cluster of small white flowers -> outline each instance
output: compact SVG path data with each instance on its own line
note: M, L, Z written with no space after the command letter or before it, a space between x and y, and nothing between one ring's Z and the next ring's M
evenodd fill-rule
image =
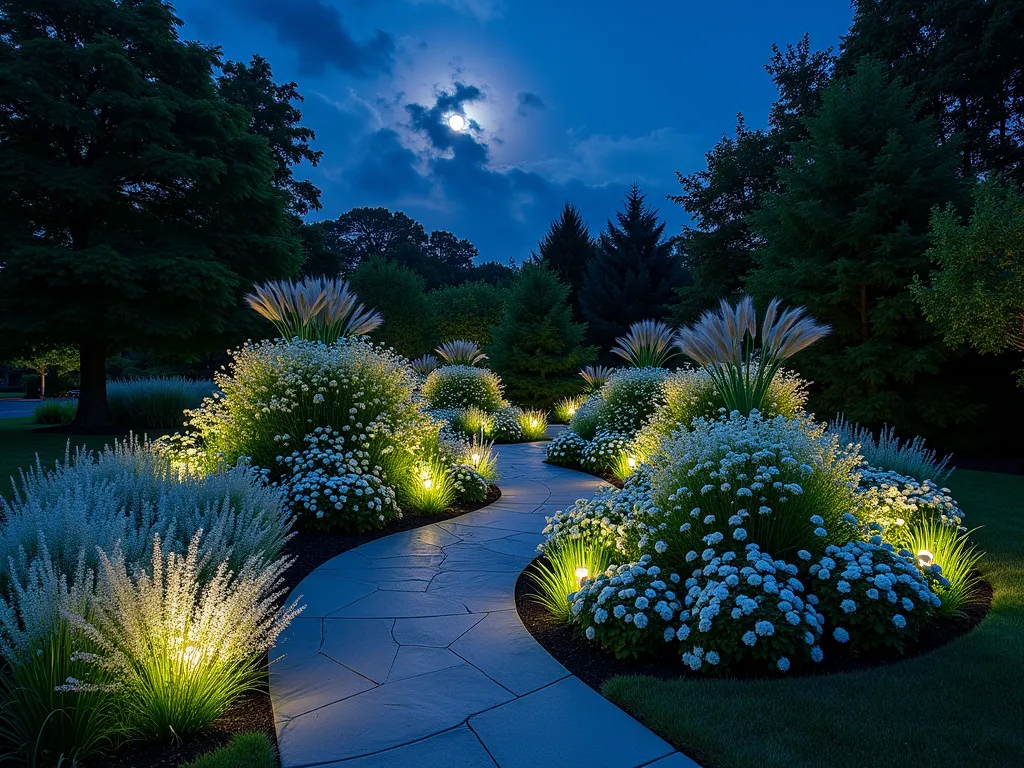
M494 372L484 368L466 365L445 365L431 372L424 383L421 390L423 398L431 409L464 409L475 406L492 413L504 404L502 392L503 388L500 378Z
M669 372L662 368L625 368L616 371L600 390L601 402L598 414L598 430L617 432L632 437L665 402L665 383Z
M654 650L675 639L676 618L682 606L675 592L680 579L677 574L664 573L660 567L653 564L651 555L645 555L635 563L611 567L603 574L593 579L584 580L580 590L567 596L572 605L572 620L585 628L585 635L620 656L635 655L638 650Z
M562 466L573 467L581 466L583 451L589 446L590 442L571 430L565 430L555 437L548 445L546 449L546 459L549 463Z
M469 465L457 463L451 466L449 473L454 483L456 491L456 498L461 501L474 502L483 501L486 497L488 489L488 481Z
M920 481L899 473L863 466L860 470L860 483L857 490L857 516L872 525L872 533L880 532L883 538L897 546L905 545L909 538L909 527L915 522L924 518L931 518L939 521L944 525L955 526L962 532L967 529L962 525L965 515L951 495L948 488L940 488L929 480Z
M569 429L575 433L586 439L590 439L597 431L600 413L604 400L598 392L589 397L579 406L569 422Z
M817 643L824 629L825 617L816 610L817 597L806 594L797 566L771 557L751 542L740 555L731 549L721 553L712 547L687 553L686 559L699 565L683 585L685 593L676 639L685 643L681 661L694 671L723 672L742 660L765 660L770 666L784 672L794 663L806 660L820 662L824 655Z
M839 643L851 641L861 650L887 644L899 647L903 636L910 635L941 605L941 601L929 585L930 578L941 584L949 584L935 566L930 566L927 573L923 573L912 554L905 550L896 553L891 545L876 536L870 541L849 542L840 547L831 545L826 548L824 557L810 565L811 586L822 602L819 607L839 634L833 633Z
M523 440L523 432L520 420L523 414L523 410L516 406L505 405L492 413L492 431L491 436L497 442L517 442Z
M605 430L600 430L583 450L580 461L580 466L588 471L601 474L608 472L614 467L620 456L629 451L631 444L630 439L625 433Z
M311 528L362 531L381 527L387 520L401 516L393 488L387 484L381 466L370 464L370 454L363 448L367 436L359 434L348 436L328 427L318 427L303 438L306 448L279 459L287 470L278 483L286 500L303 520L304 525Z

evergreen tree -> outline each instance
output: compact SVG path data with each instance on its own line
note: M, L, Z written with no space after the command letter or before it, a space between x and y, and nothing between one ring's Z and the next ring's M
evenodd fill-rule
M631 323L648 318L662 319L668 315L677 289L685 283L686 273L674 251L672 242L664 238L665 223L659 221L657 211L645 204L645 197L634 183L624 201L624 210L616 214L617 224L609 220L606 231L601 234L598 253L589 265L579 298L582 311L589 324L593 338L603 350L610 349L616 337L623 334Z
M265 139L250 132L251 116L219 95L212 72L219 63L217 49L178 40L176 29L181 23L161 0L79 0L58 4L46 14L34 0L0 0L0 227L5 232L0 251L0 337L30 345L75 345L80 351L81 394L74 428L87 429L109 425L105 367L108 354L127 348L222 346L222 335L246 312L240 298L253 282L294 272L299 266L299 247L286 211L287 196L274 187L275 163Z
M813 52L807 35L800 41L783 49L773 44L773 56L765 68L777 88L778 96L770 111L768 130L750 130L742 115L738 116L735 138L724 136L707 155L707 168L688 175L676 173L683 190L682 194L668 198L684 207L694 223L683 227L679 248L693 279L692 285L680 289L680 300L673 312L673 321L678 325L687 325L720 299L740 292L744 275L753 267L752 256L756 241L749 219L761 206L765 196L779 190L778 171L789 164L792 144L804 137L806 130L802 119L815 113L820 105L822 92L831 78L835 60L831 49Z
M962 175L998 173L1024 184L1024 5L1018 0L854 0L854 22L843 41L840 68L847 73L867 54L885 63L891 74L911 86L921 100L923 111L934 118L938 134L944 142L957 138Z
M436 343L434 324L423 278L413 270L375 255L359 266L350 277L350 282L359 299L366 307L377 309L384 316L384 323L370 335L375 339L392 347L401 354L413 359L429 351Z
M501 324L493 330L493 344L487 349L491 365L503 378L507 395L513 402L547 407L560 397L579 390L579 381L576 375L580 367L592 361L594 349L583 345L585 327L572 322L570 309L567 303L568 288L542 265L525 264L507 299Z
M476 342L481 348L491 344L493 339L493 329L499 325L504 315L505 303L509 292L507 288L480 281L474 281L455 286L447 286L429 293L428 298L435 323L439 342L443 342L462 339Z
M955 153L935 142L932 121L918 119L918 106L910 89L890 80L882 66L866 58L852 76L835 80L827 89L819 113L806 121L808 136L793 146L793 165L781 171L782 191L769 197L763 210L754 216L756 233L765 243L755 252L756 268L747 281L751 290L763 302L775 295L790 304L805 305L816 319L832 324L833 335L798 357L798 366L817 384L817 411L830 414L843 409L854 421L872 425L889 424L922 432L970 413L960 409L954 391L939 375L948 353L924 321L908 289L914 274L927 267L928 227L931 208L959 195Z
M538 253L534 255L534 260L548 268L555 276L569 288L569 295L574 314L578 318L582 317L579 302L579 293L582 287L588 266L594 256L595 244L577 207L566 201L559 217L552 222L548 231L538 245Z

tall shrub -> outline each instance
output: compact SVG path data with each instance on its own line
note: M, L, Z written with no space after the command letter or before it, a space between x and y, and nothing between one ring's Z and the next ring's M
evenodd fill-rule
M408 358L414 358L430 350L435 340L435 335L431 307L427 299L425 283L422 277L408 267L377 256L361 264L350 276L351 284L362 300L379 311L383 317L383 324L371 333L371 337L386 344Z

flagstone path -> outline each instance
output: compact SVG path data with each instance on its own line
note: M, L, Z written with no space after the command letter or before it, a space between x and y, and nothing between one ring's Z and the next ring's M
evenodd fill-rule
M345 553L320 566L296 587L307 607L271 653L270 682L282 767L407 768L697 768L694 763L568 672L537 643L520 622L514 604L514 587L520 573L535 556L546 517L593 493L603 484L588 475L543 464L544 443L499 446L502 497L495 503L461 517L379 539Z

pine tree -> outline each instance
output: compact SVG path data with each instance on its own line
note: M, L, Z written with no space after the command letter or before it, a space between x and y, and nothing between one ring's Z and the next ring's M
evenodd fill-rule
M583 345L585 327L572 322L570 309L567 303L568 288L543 266L529 263L524 266L507 299L501 324L493 332L493 344L487 349L492 367L502 376L508 397L514 402L549 407L558 397L580 390L579 381L576 375L580 367L593 360L594 349Z
M105 365L108 355L122 349L222 347L224 335L245 315L241 295L256 281L290 274L299 268L299 244L286 210L287 195L274 187L276 165L265 138L250 131L251 115L219 95L212 73L219 62L217 49L179 40L172 8L159 0L81 0L57 5L54 13L42 13L38 0L0 0L0 231L0 341L34 345L79 347L81 392L74 428L85 430L109 425Z
M967 414L960 407L952 387L939 374L949 354L924 321L908 289L915 274L926 270L930 210L960 195L954 151L937 143L931 119L922 120L911 89L890 80L881 64L865 58L852 76L835 80L825 92L820 113L806 121L808 136L793 146L793 164L781 172L783 191L769 197L763 210L754 216L755 231L765 244L755 252L756 268L747 281L752 292L763 302L775 295L790 304L805 305L816 319L832 324L833 335L798 357L797 367L816 383L816 410L825 414L844 410L851 419L872 425L888 424L923 432Z
M675 253L671 241L664 238L665 223L658 221L657 210L645 205L645 197L634 183L624 201L624 210L616 214L618 224L608 220L606 231L601 234L598 252L588 268L580 295L580 305L590 327L592 337L604 351L611 347L616 337L623 334L631 323L648 318L662 319L667 316L676 297L675 292L686 281L686 273Z
M595 253L595 244L577 207L566 201L559 217L552 222L547 233L540 242L534 260L548 268L557 278L569 288L569 299L577 319L582 317L579 305L579 294L585 278L587 268Z

